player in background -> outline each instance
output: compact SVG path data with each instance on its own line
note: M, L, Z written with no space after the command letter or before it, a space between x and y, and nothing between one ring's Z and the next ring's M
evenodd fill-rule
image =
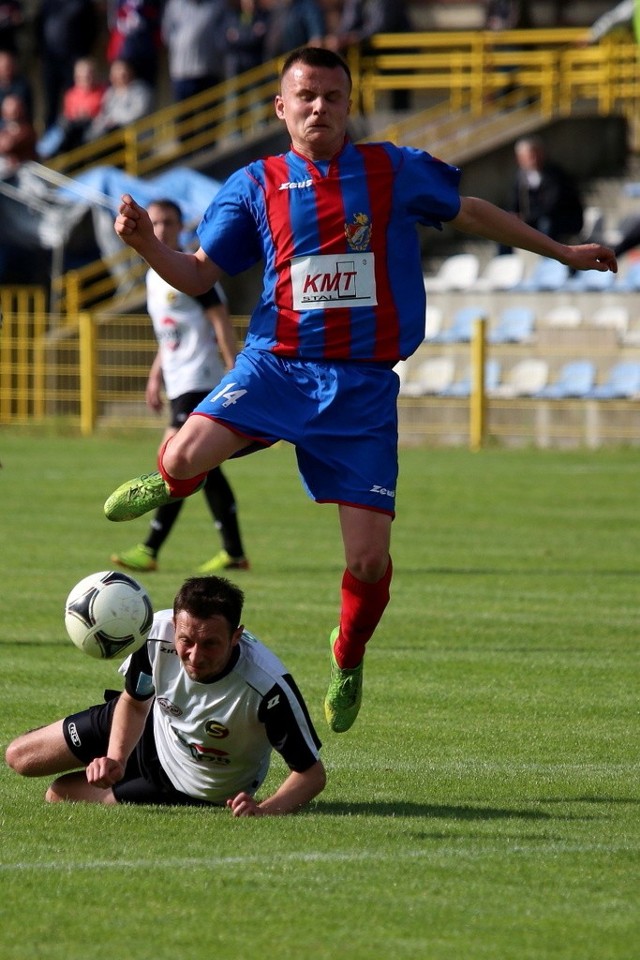
M235 361L237 346L222 288L217 284L203 294L193 297L180 292L167 283L152 269L146 275L147 307L159 346L149 373L145 394L146 403L151 410L159 413L163 407L163 386L170 402L171 420L163 438L163 445L176 434L191 412ZM244 570L249 568L242 541L234 492L219 466L209 472L202 489L222 540L222 550L197 570L204 574L227 570ZM157 558L181 511L183 501L177 500L159 507L152 520L145 542L113 555L110 560L120 566L135 571L151 571L157 569ZM160 199L149 204L148 211L155 236L171 249L178 250L183 219L180 207L170 199Z
M464 232L561 260L576 269L617 270L613 251L596 243L571 247L550 239L487 201L458 194L460 171L419 150L387 143L354 144L346 134L351 102L351 78L347 64L330 50L308 47L291 52L283 65L275 109L292 139L290 152L254 162L230 176L206 212L198 230L201 247L193 254L176 253L155 239L147 213L128 195L123 196L115 231L170 283L193 294L206 290L226 272L236 275L261 259L264 263L263 290L250 322L247 338L235 365L160 454L159 471L122 484L104 503L109 520L129 520L159 505L194 493L210 469L232 456L285 439L295 445L302 479L313 499L337 504L346 560L342 581L339 625L331 635L331 675L324 708L327 721L336 733L351 728L361 705L364 651L389 601L392 567L389 549L397 478L397 399L399 380L392 366L413 353L424 340L425 296L418 224L439 228L445 220Z
M327 778L319 754L320 744L299 689L278 658L240 624L244 595L238 587L221 577L199 577L186 580L175 598L173 608L156 613L147 642L120 666L125 682L123 692L109 691L105 702L18 737L6 748L6 763L18 773L31 777L58 775L45 794L48 802L71 801L228 807L234 816L280 815L294 812L323 790ZM280 754L291 771L274 793L259 801L254 798L267 774L273 748Z

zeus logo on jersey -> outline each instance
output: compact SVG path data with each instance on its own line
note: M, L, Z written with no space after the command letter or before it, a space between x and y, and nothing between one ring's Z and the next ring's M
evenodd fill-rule
M312 186L312 179L308 179L300 182L284 182L279 185L279 190L291 190L308 188Z
M374 255L370 253L360 255L355 254L347 260L343 255L322 255L292 258L291 263L291 278L294 309L299 310L342 308L346 306L369 306L377 304Z

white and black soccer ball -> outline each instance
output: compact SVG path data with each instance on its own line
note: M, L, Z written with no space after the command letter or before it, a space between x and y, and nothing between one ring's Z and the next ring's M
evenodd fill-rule
M138 649L145 643L153 621L153 609L147 592L135 579L120 571L102 571L85 577L71 589L65 604L65 627L74 645L91 657L99 659L110 659L126 656Z

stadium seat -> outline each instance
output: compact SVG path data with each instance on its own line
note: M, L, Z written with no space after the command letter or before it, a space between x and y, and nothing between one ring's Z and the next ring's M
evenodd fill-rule
M454 360L447 357L438 357L425 360L418 366L414 374L403 385L403 395L413 397L440 394L452 385L454 377Z
M521 343L531 340L534 332L535 322L535 315L533 310L527 307L516 306L505 308L499 316L497 326L488 334L488 341L493 344L510 343Z
M548 380L548 364L545 360L532 358L522 360L515 364L506 374L503 381L491 393L498 398L529 397L534 395L544 388Z
M593 314L590 322L594 325L600 327L611 327L617 332L620 337L624 336L628 328L629 322L629 311L627 307L621 304L610 304L598 308Z
M443 311L441 307L427 303L425 317L425 340L431 340L441 331L443 323Z
M605 291L611 289L617 281L617 275L610 271L587 270L577 272L566 281L563 289L578 292Z
M586 396L593 387L595 380L595 365L592 361L584 360L566 362L562 367L556 380L536 393L535 397L551 399L580 398Z
M640 361L620 361L612 367L605 382L592 388L587 395L590 399L609 399L637 397L640 393Z
M524 260L518 253L494 256L489 262L482 273L472 286L473 291L509 290L516 286L522 279L524 274Z
M544 324L548 326L570 328L579 327L583 318L581 309L577 306L572 304L560 304L550 310L544 315L543 320Z
M617 292L634 292L640 290L640 261L635 260L626 266L622 271L615 288Z
M450 397L466 397L470 396L472 387L472 376L469 369L463 378L453 383L446 389L442 391L442 395ZM486 360L485 367L485 381L484 386L486 392L494 392L499 383L501 372L501 366L499 361L495 359Z
M551 258L539 257L535 262L532 272L512 289L531 292L552 291L561 289L569 277L569 267Z
M427 293L432 292L459 291L471 288L479 274L479 261L477 255L470 253L451 255L443 263L434 277L424 276Z
M454 314L450 326L439 332L436 336L432 338L432 342L441 343L450 343L469 342L472 338L474 322L478 319L485 317L486 311L484 307L477 305L459 307Z

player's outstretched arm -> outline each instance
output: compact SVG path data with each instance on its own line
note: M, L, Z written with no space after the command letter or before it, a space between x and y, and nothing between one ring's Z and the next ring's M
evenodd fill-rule
M134 249L165 281L178 290L193 296L206 292L220 279L222 272L219 267L210 260L200 247L196 253L186 253L172 249L156 238L152 224L146 209L138 204L129 194L124 194L122 198L114 224L115 231L122 241Z
M252 797L245 793L240 793L226 802L234 816L250 816L283 815L295 812L316 796L323 790L326 783L326 773L323 763L318 759L312 766L302 773L292 771L274 794L259 803Z
M451 225L463 232L486 238L507 246L515 247L558 260L575 269L582 270L594 269L603 272L608 271L617 272L617 263L614 251L603 245L594 243L574 245L561 244L524 223L514 214L508 212L483 199L472 197L463 197L459 214L451 221Z

